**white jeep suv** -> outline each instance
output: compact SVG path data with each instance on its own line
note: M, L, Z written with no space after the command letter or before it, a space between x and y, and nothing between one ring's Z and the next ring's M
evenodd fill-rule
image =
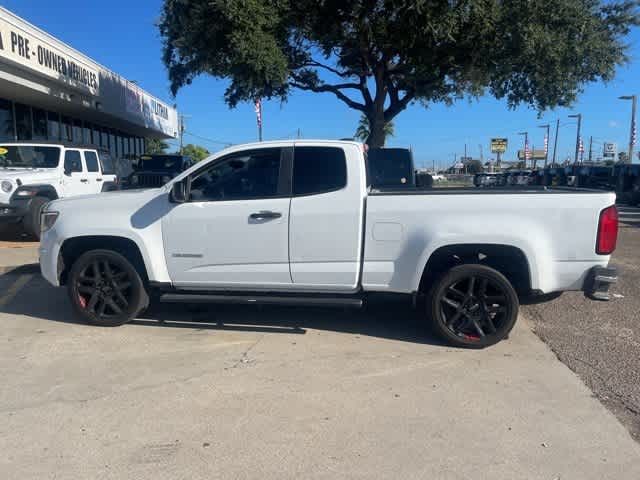
M52 200L67 197L92 194L117 189L117 179L112 159L107 152L93 147L68 146L57 143L38 143L16 142L14 143L0 143L0 225L10 223L21 223L26 232L38 238L40 234L40 214L45 204Z

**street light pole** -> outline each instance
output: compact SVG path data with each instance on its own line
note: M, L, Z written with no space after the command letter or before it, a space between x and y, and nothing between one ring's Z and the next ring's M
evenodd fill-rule
M545 128L546 130L546 135L544 145L545 157L544 166L546 169L548 162L549 138L550 132L550 124L547 124L539 126L539 128Z
M582 118L582 114L578 114L574 115L569 115L569 118L577 118L577 131L576 142L574 162L574 166L578 164L578 160L580 151L581 126Z
M633 153L636 140L636 117L637 99L637 95L632 95L628 96L622 96L618 99L625 100L632 100L632 111L631 118L630 135L629 148L628 163L633 163Z

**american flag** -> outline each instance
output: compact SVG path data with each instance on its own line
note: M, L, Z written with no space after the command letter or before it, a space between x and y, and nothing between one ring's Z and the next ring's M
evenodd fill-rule
M544 151L545 157L548 153L548 137L549 136L545 135L544 140Z
M633 120L632 126L631 141L632 145L636 145L637 139L637 131L636 127L635 118Z
M255 100L255 110L257 121L257 123L258 127L262 128L262 110L261 99L259 98Z
M582 138L580 136L579 141L579 151L581 154L584 153L584 147Z
M531 152L530 150L528 141L526 142L525 143L525 160L529 160L531 157Z

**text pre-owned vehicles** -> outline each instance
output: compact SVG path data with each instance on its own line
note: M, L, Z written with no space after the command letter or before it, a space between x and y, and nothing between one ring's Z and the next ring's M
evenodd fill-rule
M108 152L99 150L94 147L83 147L52 143L35 143L18 142L14 143L0 143L0 223L21 222L26 232L39 238L40 230L40 212L47 202L60 198L93 194L114 189L117 182L113 162Z
M438 333L454 345L477 347L490 345L505 337L516 322L520 295L543 294L567 290L582 290L597 298L606 299L608 286L616 279L615 270L606 268L617 239L617 213L614 193L545 188L497 189L452 188L432 189L375 187L368 172L365 148L354 142L300 140L262 143L232 147L206 159L161 188L54 201L45 208L40 256L42 273L52 285L67 285L73 308L91 324L117 326L135 317L154 297L164 301L203 301L283 303L350 306L362 304L367 295L382 292L411 295ZM86 214L101 211L99 218Z
M124 187L128 189L155 188L160 187L191 167L194 163L190 157L181 155L158 154L160 155L141 155L137 170L131 174L125 182Z

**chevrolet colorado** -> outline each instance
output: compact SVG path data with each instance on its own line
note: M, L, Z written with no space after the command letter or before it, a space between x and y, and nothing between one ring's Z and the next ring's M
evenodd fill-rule
M112 193L50 202L43 213L40 261L44 277L55 286L66 285L75 311L90 324L117 326L135 318L154 299L169 302L236 302L358 306L372 293L387 292L412 296L435 331L452 345L481 348L505 339L518 317L519 297L580 289L594 298L607 299L608 285L616 280L615 271L607 266L616 243L618 224L614 193L563 188L530 187L418 189L403 177L379 187L370 180L366 148L357 142L295 140L234 146L207 158L158 189Z

